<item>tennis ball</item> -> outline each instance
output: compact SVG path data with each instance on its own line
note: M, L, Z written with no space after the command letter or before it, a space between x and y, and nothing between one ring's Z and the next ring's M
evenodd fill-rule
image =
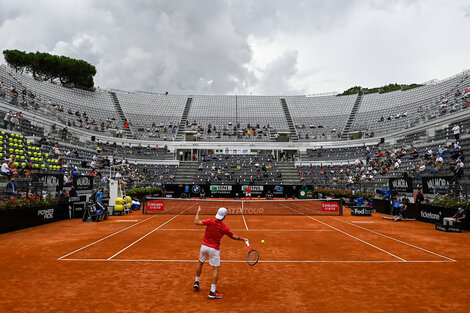
M261 240L261 243L264 244L266 242L263 240Z
M21 163L21 165L23 168L26 167L26 163L22 162L24 163Z

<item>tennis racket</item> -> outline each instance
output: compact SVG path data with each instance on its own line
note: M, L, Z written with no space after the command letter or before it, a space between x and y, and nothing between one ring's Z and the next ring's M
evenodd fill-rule
M245 242L248 247L249 250L247 258L247 262L249 266L253 266L257 264L259 260L259 255L258 251L251 248L248 240L245 241Z

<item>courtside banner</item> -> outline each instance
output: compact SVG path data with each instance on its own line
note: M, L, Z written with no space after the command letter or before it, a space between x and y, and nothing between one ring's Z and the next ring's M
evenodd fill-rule
M321 204L321 208L322 212L339 212L339 203L337 202L322 202Z
M164 209L164 201L150 200L146 202L146 211L147 213L151 213L162 212Z

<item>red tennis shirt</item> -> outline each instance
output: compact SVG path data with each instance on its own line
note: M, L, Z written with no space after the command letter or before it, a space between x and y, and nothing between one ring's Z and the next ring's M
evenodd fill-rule
M225 235L232 238L233 234L227 225L221 221L214 219L207 219L202 221L202 224L207 226L205 232L202 244L209 247L219 250L220 242L221 238Z

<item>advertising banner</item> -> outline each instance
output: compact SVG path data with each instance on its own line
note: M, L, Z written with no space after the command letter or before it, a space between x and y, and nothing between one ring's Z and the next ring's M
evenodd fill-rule
M397 192L404 193L412 193L413 191L413 187L412 178L408 177L410 178L389 178L389 188Z
M452 176L434 176L430 177L422 177L422 181L423 191L424 194L431 194L435 192L438 193L447 193L449 187L451 183Z
M164 211L164 201L150 200L146 202L146 212L149 213L158 213Z
M322 212L339 212L339 203L337 202L322 202L321 204L321 208Z

